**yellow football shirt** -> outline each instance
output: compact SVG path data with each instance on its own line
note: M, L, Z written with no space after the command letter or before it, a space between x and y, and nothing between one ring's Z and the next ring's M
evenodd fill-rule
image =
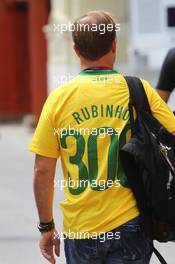
M77 77L52 92L47 99L42 111L39 122L28 150L46 157L57 158L61 157L61 161L65 180L65 189L66 199L60 203L63 213L63 223L64 231L68 236L78 238L87 237L109 231L125 223L135 217L139 214L134 197L129 187L120 161L119 150L130 138L129 112L128 107L129 91L124 77L115 71L91 71L81 72ZM175 131L175 117L168 107L147 82L143 81L144 86L150 105L153 115L171 132Z

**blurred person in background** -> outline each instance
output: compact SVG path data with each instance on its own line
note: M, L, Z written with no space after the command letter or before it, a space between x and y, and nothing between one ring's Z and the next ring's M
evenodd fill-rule
M34 192L40 220L38 228L41 233L40 248L43 255L50 263L56 263L55 257L60 255L60 241L55 228L53 212L54 179L57 160L60 156L65 180L65 193L66 199L60 203L63 213L64 248L67 264L149 264L152 253L152 240L142 232L138 208L133 194L128 185L118 154L120 149L127 141L131 135L130 131L128 103L129 99L129 91L123 75L116 71L114 67L116 56L116 33L117 29L115 21L109 13L102 11L91 11L75 21L73 34L74 49L80 62L81 73L73 79L64 84L49 95L43 109L29 149L36 154L34 174ZM175 119L173 114L154 89L146 81L142 81L153 114L166 128L171 133L175 133ZM80 31L82 25L87 25ZM106 30L102 33L104 26ZM65 133L60 133L61 129Z
M171 48L173 49L170 49L166 56L161 69L158 83L156 87L158 93L162 98L165 102L167 102L172 92L175 87L175 48Z

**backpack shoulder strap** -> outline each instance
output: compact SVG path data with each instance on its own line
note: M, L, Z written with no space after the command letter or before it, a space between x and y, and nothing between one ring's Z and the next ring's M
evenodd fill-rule
M145 90L142 83L140 79L136 77L126 76L125 75L125 79L127 83L129 89L130 95L130 101L134 107L135 107L136 111L143 110L150 113L151 115L151 111L150 107Z
M132 111L133 105L135 109L137 114L139 113L146 122L152 132L158 137L159 137L160 131L162 126L158 121L158 120L153 117L151 110L146 93L142 83L140 79L136 77L126 76L124 77L127 83L129 91L130 96L129 99L129 110L130 114L131 128L133 132L133 134L136 130L134 123L133 114L133 109Z

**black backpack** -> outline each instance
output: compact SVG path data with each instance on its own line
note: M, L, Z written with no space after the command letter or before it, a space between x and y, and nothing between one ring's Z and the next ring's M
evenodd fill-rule
M125 77L130 93L129 106L131 133L131 139L120 149L120 158L130 187L134 194L140 214L143 232L154 240L158 240L160 242L166 242L175 240L175 137L170 133L152 116L149 104L142 82L137 77ZM155 248L153 250L162 264L166 262ZM134 119L134 109L136 113L136 119Z

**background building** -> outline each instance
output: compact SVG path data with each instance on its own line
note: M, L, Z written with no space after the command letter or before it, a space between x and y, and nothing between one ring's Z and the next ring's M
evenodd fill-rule
M32 114L37 120L46 97L49 92L78 73L79 69L78 61L72 49L72 45L71 32L65 30L65 26L72 22L79 16L88 11L98 9L106 10L113 13L121 28L118 34L118 47L116 68L124 74L131 74L148 79L154 86L158 78L159 70L166 53L175 43L175 0L112 0L108 1L104 0L91 0L87 1L73 0L0 0L0 35L2 40L0 43L0 85L1 89L0 96L0 117L8 116L15 117L28 114ZM63 26L63 33L58 29Z
M43 26L48 23L48 18L50 6L48 0L0 0L0 37L1 35L0 47L0 117L10 117L14 118L31 113L37 120L44 101L45 101L47 93L46 53L47 55L45 35L43 31Z

